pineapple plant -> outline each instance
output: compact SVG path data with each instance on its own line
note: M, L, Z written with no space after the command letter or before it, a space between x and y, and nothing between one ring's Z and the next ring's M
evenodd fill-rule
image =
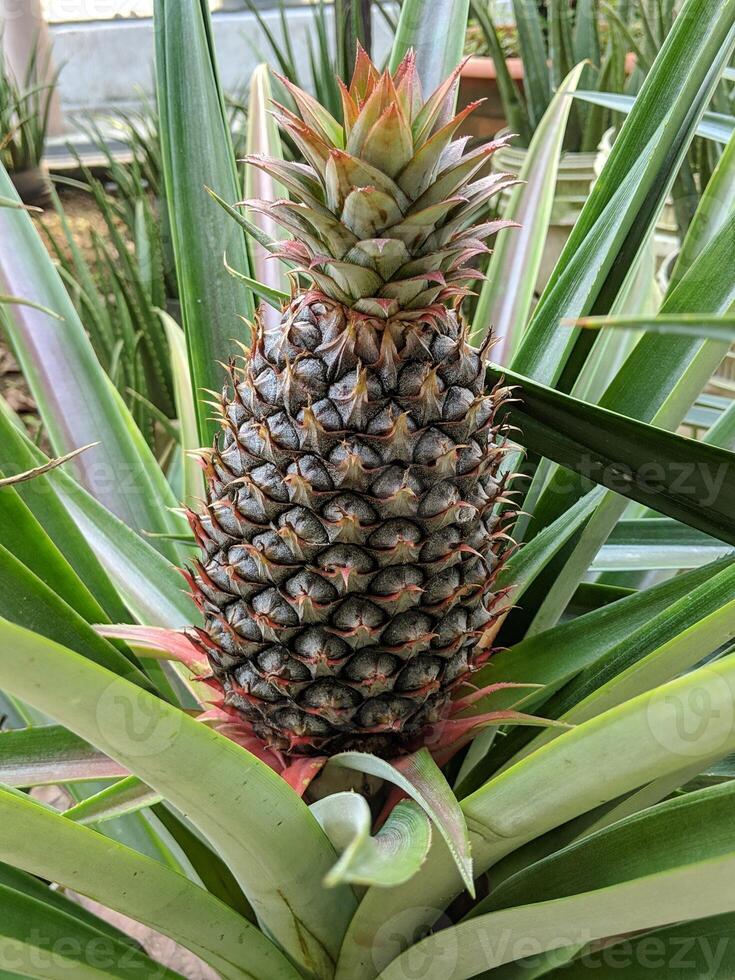
M502 518L504 431L495 414L511 393L501 382L485 390L487 341L481 351L471 347L459 306L478 270L473 260L489 252L485 241L507 223L485 220L489 200L513 179L481 172L500 142L468 151L455 132L474 106L452 117L459 69L424 101L413 52L409 52L394 73L379 73L361 48L350 87L342 86L344 126L284 78L301 115L277 105L277 119L303 152L307 165L254 155L246 160L286 184L293 200L247 202L248 209L274 217L293 237L279 244L278 255L292 264L296 286L278 324L254 320L251 347L230 368L230 383L219 406L222 431L206 461L208 500L205 512L188 514L203 554L191 582L206 625L195 634L231 709L270 747L290 753L329 755L350 748L391 756L420 745L427 729L442 723L453 694L486 660L504 600L493 585L509 545Z
M735 976L732 820L734 773L735 412L729 406L700 442L674 433L729 345L732 336L735 140L725 149L693 220L681 263L656 315L643 265L633 288L623 281L642 249L733 42L735 0L686 0L542 297L532 298L579 64L560 87L529 148L528 183L513 188L511 212L524 223L488 256L482 197L498 186L477 169L493 149L467 152L451 131L451 73L460 59L467 0L404 0L391 73L380 75L363 56L338 121L293 88L276 111L306 160L285 164L266 125L263 71L250 107L252 163L262 191L240 212L214 207L204 183L228 203L242 198L213 59L208 3L156 1L163 166L185 328L167 320L179 421L173 465L155 457L96 358L79 314L4 171L0 167L0 318L31 387L56 458L49 460L0 401L0 974L58 980L212 975L180 954L161 962L163 933L226 980L445 980L611 976ZM486 303L461 303L478 271L494 295L507 283L506 321L520 336L510 365L488 363ZM255 318L249 347L230 363L237 312L249 315L253 292L274 308ZM277 252L267 287L248 235ZM204 444L208 499L197 509L203 474L182 460ZM111 909L160 934L142 948ZM569 327L590 314L604 314L604 330L594 336ZM507 486L523 444L531 483ZM403 181L414 157L428 166L418 184ZM178 570L187 561L200 616ZM215 390L216 426L201 394ZM505 500L517 486L524 493L519 510ZM290 197L268 191L271 171Z

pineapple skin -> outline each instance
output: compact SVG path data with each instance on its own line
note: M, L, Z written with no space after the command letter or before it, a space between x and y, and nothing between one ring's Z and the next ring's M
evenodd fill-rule
M314 290L293 300L275 329L257 325L252 346L240 364L230 366L231 385L222 395L223 432L206 465L209 493L206 512L190 517L204 556L194 574L194 593L207 622L195 639L207 655L226 704L271 748L293 754L328 755L351 748L391 757L418 746L429 728L438 739L452 693L488 655L483 639L499 612L500 598L492 589L507 543L492 509L503 489L497 473L504 450L494 415L510 394L507 388L484 393L484 357L469 345L455 311L442 307L410 323L366 317Z
M276 103L275 114L306 163L250 155L246 162L274 176L289 192L288 200L243 202L251 213L265 212L292 237L268 247L294 269L296 293L278 323L257 318L246 356L233 365L221 400L222 432L205 461L209 497L204 512L189 517L203 556L189 578L205 621L194 640L208 656L222 709L240 726L241 741L292 755L331 755L349 748L391 757L445 740L452 694L488 656L502 599L494 584L509 543L496 515L503 488L499 473L506 442L497 411L511 395L507 387L485 392L484 353L470 347L458 308L479 274L474 260L490 251L484 242L509 223L487 219L490 199L516 180L511 174L483 175L490 156L504 140L474 149L456 132L474 104L452 117L459 68L425 101L412 51L394 73L380 73L360 48L350 88L342 85L343 121L339 123L309 95L282 78L297 113Z

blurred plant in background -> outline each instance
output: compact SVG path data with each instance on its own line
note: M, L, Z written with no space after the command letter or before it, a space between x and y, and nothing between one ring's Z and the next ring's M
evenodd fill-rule
M581 0L572 6L565 0L554 0L544 9L531 0L513 0L515 24L511 35L506 25L500 27L494 22L490 0L471 0L471 9L496 68L499 87L510 131L518 133L518 146L527 147L550 103L553 93L575 64L588 61L579 87L609 92L622 92L625 84L627 47L620 29L603 17L598 0ZM577 105L572 110L564 144L566 151L591 152L596 150L611 118L608 111ZM522 59L523 71L522 92L512 79L505 63L512 40L513 53Z
M28 203L34 204L43 203L47 196L48 184L41 170L48 128L52 94L58 77L58 71L49 81L48 67L38 45L34 45L23 79L19 80L14 77L2 55L2 44L0 39L0 161L10 174L22 198Z

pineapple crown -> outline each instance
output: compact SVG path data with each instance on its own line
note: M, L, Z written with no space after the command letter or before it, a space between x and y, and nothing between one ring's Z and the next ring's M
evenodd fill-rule
M339 81L345 122L341 124L310 95L281 77L300 114L274 102L274 116L304 154L306 165L252 154L245 161L268 172L289 190L292 200L241 202L249 208L272 216L294 238L278 244L274 253L308 276L325 295L370 317L416 319L436 304L459 303L469 291L467 283L482 277L471 261L490 251L484 240L512 222L482 220L491 197L517 181L512 174L496 173L476 178L494 152L507 142L507 137L466 152L468 137L453 138L463 121L480 103L476 101L452 117L460 67L424 102L414 53L410 50L394 74L378 71L361 47L349 89Z

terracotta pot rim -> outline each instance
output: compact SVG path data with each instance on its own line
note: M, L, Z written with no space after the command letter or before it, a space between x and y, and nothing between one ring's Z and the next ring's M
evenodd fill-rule
M465 63L461 70L461 77L471 79L497 79L497 73L494 61L491 56L470 56ZM512 79L516 81L523 80L524 76L523 62L521 58L506 58L506 65ZM637 63L636 54L630 51L626 56L626 74L631 74Z
M465 63L461 70L461 78L496 79L497 73L493 58L489 56L470 56ZM511 77L515 80L522 80L524 76L523 63L521 58L509 58L505 60Z

